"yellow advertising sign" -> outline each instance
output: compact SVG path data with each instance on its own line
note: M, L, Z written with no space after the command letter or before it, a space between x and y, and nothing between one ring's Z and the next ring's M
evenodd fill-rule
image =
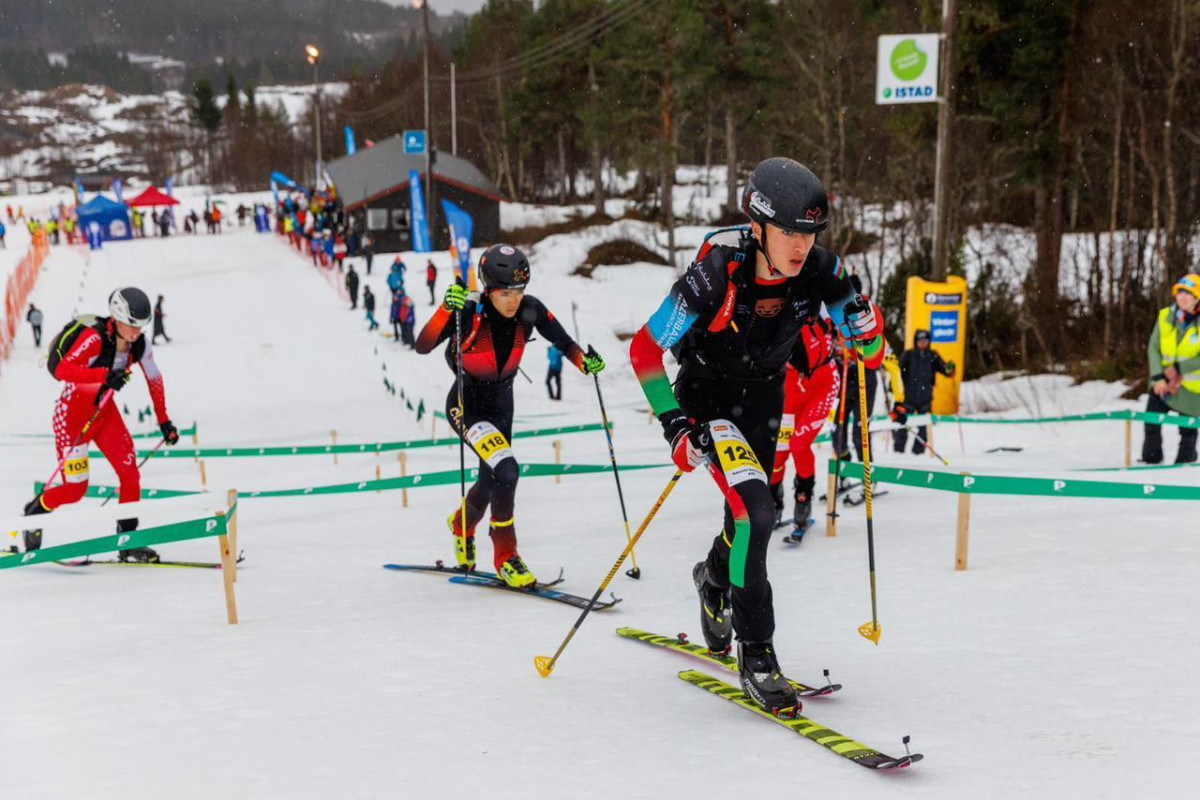
M932 412L939 415L957 414L959 409L959 391L964 372L967 329L967 309L969 290L965 278L951 275L945 282L932 282L916 277L908 278L905 317L905 349L913 348L915 332L919 329L929 330L932 348L947 362L953 361L957 367L955 377L938 376L935 382Z

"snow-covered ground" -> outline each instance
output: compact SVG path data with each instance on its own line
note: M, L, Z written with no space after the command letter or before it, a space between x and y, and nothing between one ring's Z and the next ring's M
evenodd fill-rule
M687 786L711 795L886 797L1192 797L1187 753L1200 743L1200 692L1190 680L1200 652L1192 627L1196 542L1193 504L975 497L969 572L954 572L955 497L895 486L874 508L882 642L873 648L855 631L870 615L863 509L846 509L837 539L813 531L800 548L772 543L770 561L782 662L793 677L815 683L827 667L845 691L805 705L811 718L890 753L907 733L927 760L905 774L874 775L675 678L691 661L615 637L615 626L699 634L690 572L720 526L720 496L704 475L682 480L637 550L643 579L616 578L619 608L589 617L549 680L536 676L531 659L554 650L577 616L568 607L381 569L384 562L427 562L452 555L444 518L458 502L457 486L412 490L407 510L396 493L241 501L240 626L225 624L219 575L199 570L25 568L0 572L0 605L5 613L0 682L9 689L0 730L0 796L16 798L366 798L463 796L659 797ZM277 238L234 229L228 234L112 243L98 253L56 247L33 296L51 333L65 322L82 289L85 307L100 310L112 286L131 283L165 296L171 342L156 349L175 422L199 421L201 445L313 443L391 440L429 435L382 385L379 358L407 393L440 408L453 379L440 354L422 358L367 330L324 277ZM622 462L663 463L666 449L617 338L652 313L673 276L666 267L600 267L591 279L569 275L592 241L586 233L546 240L533 249L533 291L570 326L573 301L582 335L609 360L602 383ZM625 541L611 475L522 480L516 514L522 554L541 577L566 569L565 590L590 596ZM968 426L936 428L936 445L959 469L1049 472L1122 463L1121 423L1079 425ZM55 465L48 433L56 388L24 328L0 383L0 534L22 524L14 515ZM216 488L255 489L373 478L374 456L208 460L212 499L147 502L138 510L148 521L221 500ZM978 409L1014 415L1122 408L1121 387L1037 378L967 384ZM568 369L562 404L544 397L545 343L534 342L523 365L534 383L516 382L518 428L598 421L592 383ZM46 531L51 543L109 532L113 510L89 500ZM671 475L665 469L625 474L625 496L636 525ZM144 486L199 489L194 462L165 460L147 465ZM606 463L605 437L597 433L562 437L566 462ZM409 473L456 468L456 447L411 451ZM162 547L171 558L213 559L217 545L205 540ZM551 440L518 439L516 453L525 462L553 461ZM423 257L408 257L410 292L421 302ZM385 318L385 256L369 278ZM120 397L133 409L149 402L140 377ZM933 461L888 453L879 437L881 462L933 466ZM1163 470L1155 481L1195 481L1187 470ZM111 486L112 470L99 461L92 479ZM449 259L437 253L444 287Z

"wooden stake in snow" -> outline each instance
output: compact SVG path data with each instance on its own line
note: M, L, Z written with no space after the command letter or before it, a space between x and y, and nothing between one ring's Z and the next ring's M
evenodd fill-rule
M556 439L553 443L555 454L555 462L556 466L561 466L562 462L562 441ZM561 473L555 475L555 484L561 484Z
M228 623L232 625L238 624L238 616L234 583L235 577L234 573L236 559L231 553L228 535L224 534L218 537L226 604ZM227 511L218 511L217 516L224 519L227 515Z
M238 543L238 532L237 528L238 514L236 509L238 501L238 493L236 489L232 489L228 491L227 500L230 510L228 519L227 528L230 545L230 549L233 555L232 562L232 579L235 584L237 580L237 563L239 550Z
M338 456L336 451L337 443L337 430L331 430L331 436L333 448L333 462L336 466L338 463Z
M198 461L201 479L202 488L207 490L207 481L205 463L203 459Z
M1132 420L1128 418L1125 422L1125 467L1128 468L1132 466Z
M970 494L963 492L958 495L958 508L955 567L956 571L965 571L968 567L969 526L970 522ZM961 476L968 477L970 473L962 472Z
M402 478L407 476L406 453L402 450L398 455L400 466L400 474ZM408 508L409 504L407 489L402 489L402 508Z
M836 496L838 479L836 473L831 471L828 477L826 528L826 537L836 537L837 533L836 526Z

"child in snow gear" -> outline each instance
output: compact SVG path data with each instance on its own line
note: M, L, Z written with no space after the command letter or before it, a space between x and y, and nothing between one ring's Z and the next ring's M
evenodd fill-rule
M1184 275L1173 287L1174 305L1161 309L1148 343L1148 358L1151 388L1146 409L1148 413L1166 413L1172 411L1187 416L1200 417L1200 273ZM1146 423L1141 461L1150 464L1162 463L1163 458L1161 426ZM1197 460L1197 429L1179 427L1180 438L1175 463L1191 463Z
M552 345L548 349L548 370L545 382L550 400L562 400L562 353Z
M380 327L375 319L374 315L375 307L375 297L369 286L365 286L363 292L363 304L367 321L369 326L368 330L373 332Z
M393 291L392 300L389 311L389 320L393 329L393 340L399 344L402 340L401 329L401 325L403 317L403 302L405 295L402 289Z
M110 317L84 317L71 322L51 341L48 365L54 377L65 385L55 409L54 430L62 478L61 484L48 487L25 506L25 515L47 513L60 506L76 502L86 494L89 474L88 445L94 441L120 479L119 503L135 502L140 499L140 477L134 455L134 444L112 396L129 382L133 365L140 365L148 383L155 412L165 442L174 445L179 436L167 413L163 380L153 357L152 346L142 331L151 323L153 312L149 299L140 289L129 287L115 290L109 300ZM157 561L158 555L148 547L120 551L120 559ZM119 520L118 533L137 528L137 519Z
M585 354L540 301L524 292L530 277L530 266L524 254L516 247L500 244L488 248L481 256L478 269L483 292L469 295L459 282L448 288L443 301L416 340L416 351L424 355L452 336L459 347L446 346L446 362L457 372L461 357L463 406L460 412L456 387L449 391L445 408L452 427L479 456L479 478L466 495L466 519L458 508L448 518L459 566L474 569L474 529L490 505L491 511L489 530L494 546L494 564L499 575L510 587L523 588L535 585L535 577L518 554L514 522L514 499L519 469L511 444L513 412L513 382L526 346L535 330L557 347L585 374L596 374L605 367L602 358ZM462 331L455 332L455 320L462 319Z
M437 278L437 270L432 260L428 260L426 274L427 280L426 280L430 295L430 305L436 305L436 300L435 289Z
M690 472L703 463L725 497L725 522L707 557L692 570L701 605L702 632L711 651L726 651L736 630L742 687L748 698L773 713L799 707L798 697L780 671L772 641L775 626L771 590L766 571L767 547L774 522L774 504L763 464L772 463L783 410L785 369L802 329L817 320L823 306L846 337L863 341L868 354L883 356L875 307L857 297L839 257L815 244L816 235L827 226L828 203L824 189L812 171L788 158L771 158L757 165L742 195L742 208L751 226L737 229L732 243L719 243L711 233L693 263L631 342L631 363L654 412L660 419L677 468ZM663 355L669 348L681 366L673 389L664 370Z
M834 360L832 324L827 320L818 318L802 329L786 367L784 404L771 479L771 488L776 510L776 527L780 526L784 507L783 484L789 452L795 464L794 493L793 536L802 535L809 525L815 479L815 461L811 448L838 398L841 378Z
M945 362L937 352L931 349L931 339L929 331L919 328L914 335L914 347L905 351L898 361L903 384L904 397L902 402L898 400L893 409L892 418L903 426L909 414L927 414L931 411L935 379L939 375L954 377L956 366L953 361ZM918 455L924 453L928 439L928 427L923 425L918 428L911 451ZM894 450L898 453L905 453L908 434L907 429L901 428L894 432Z

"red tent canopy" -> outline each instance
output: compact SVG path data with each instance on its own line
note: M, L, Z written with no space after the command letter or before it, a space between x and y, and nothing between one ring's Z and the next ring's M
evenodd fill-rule
M160 191L157 187L151 186L126 204L132 207L173 206L178 204L178 200Z

